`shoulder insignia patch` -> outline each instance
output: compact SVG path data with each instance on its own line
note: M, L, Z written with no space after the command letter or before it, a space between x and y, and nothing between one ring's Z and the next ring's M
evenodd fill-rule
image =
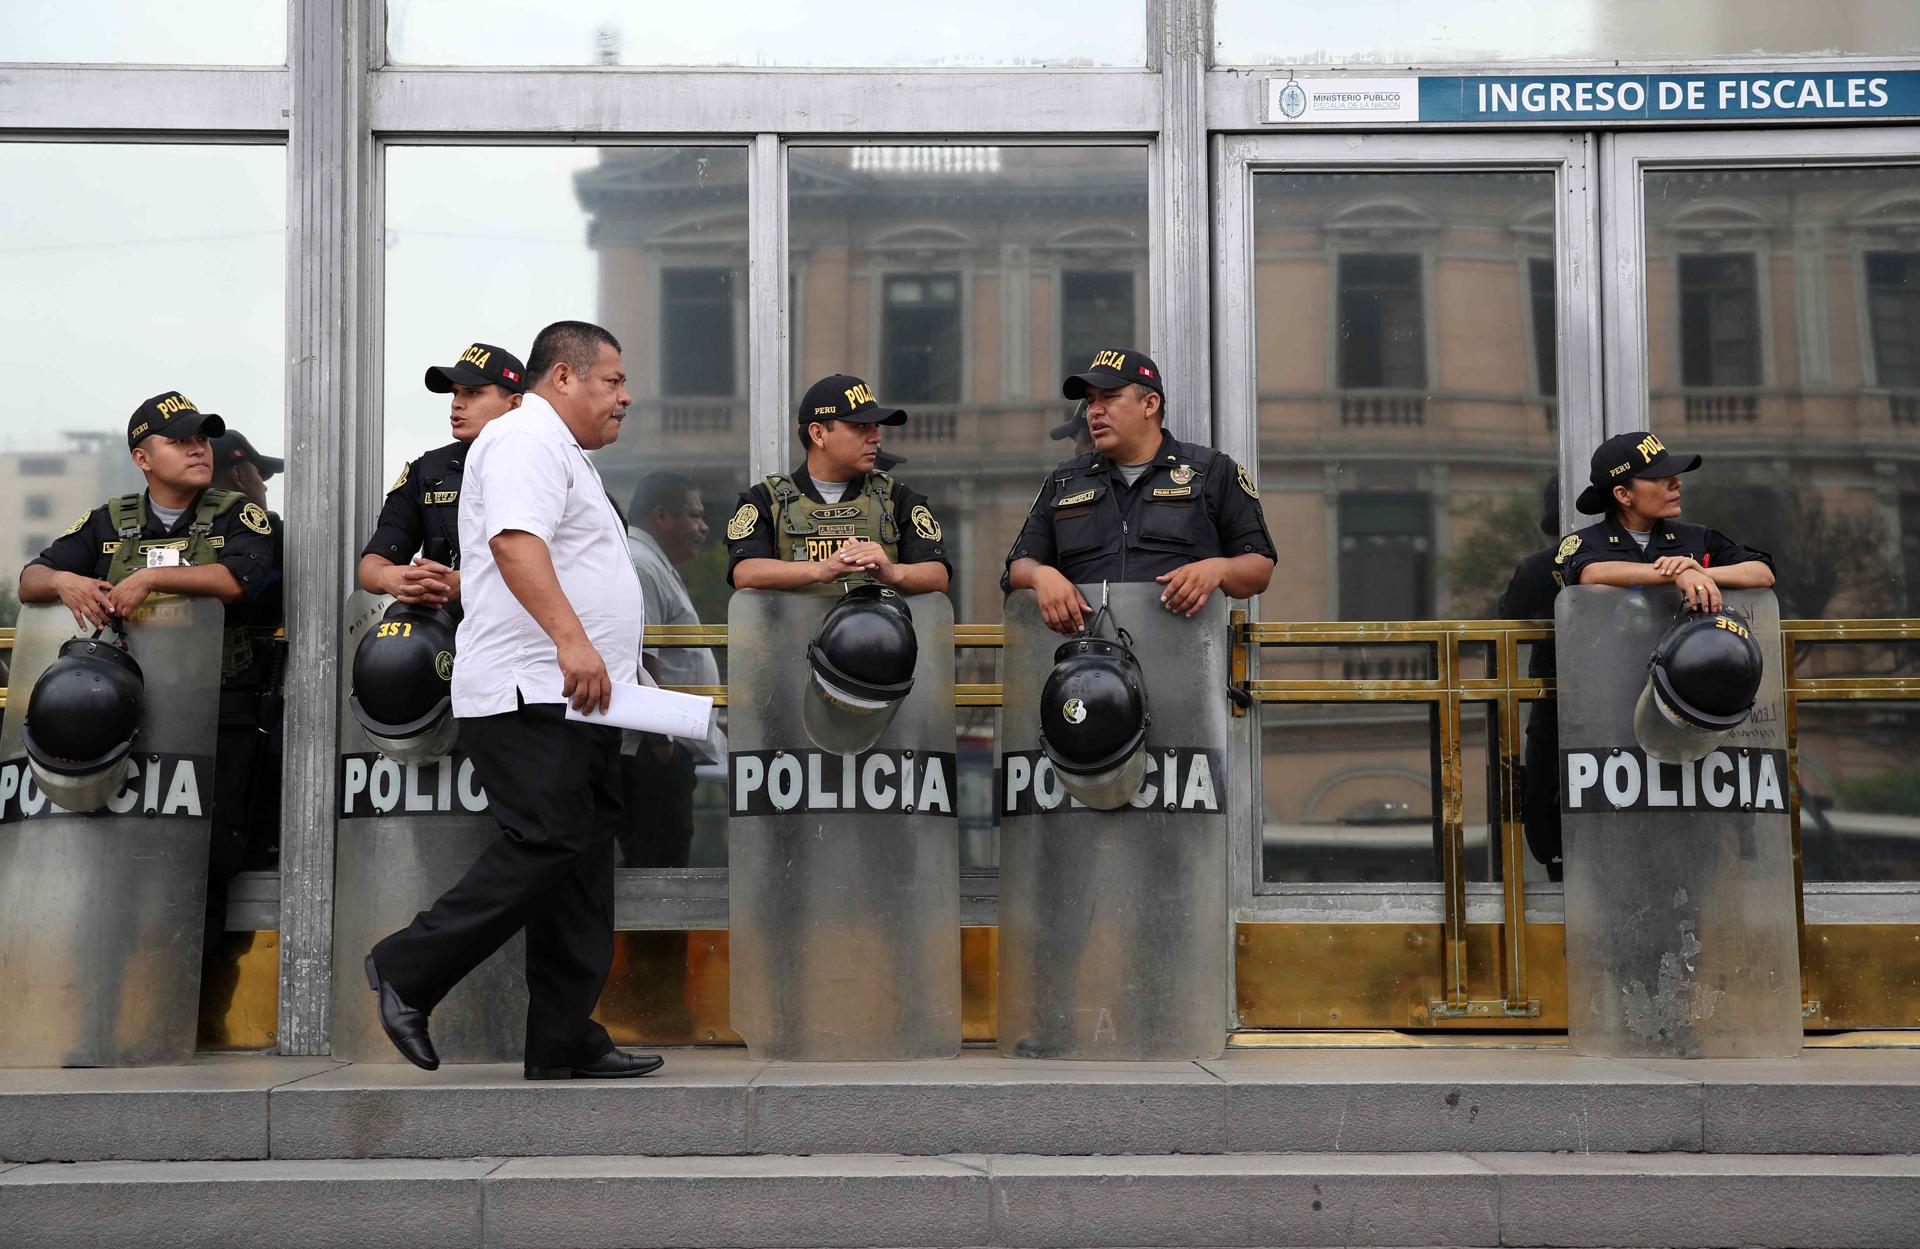
M742 503L726 527L726 535L729 541L738 541L749 537L758 523L759 517L758 507L751 503Z
M388 494L398 490L407 483L411 467L411 463L404 464L398 476L389 488Z
M258 504L250 502L243 506L239 514L239 520L247 528L263 536L271 536L271 522L267 512Z
M1581 538L1575 534L1566 537L1560 545L1555 560L1555 564L1564 563L1581 545Z
M915 505L910 514L910 521L915 531L920 537L929 541L939 541L942 536L942 529L925 504Z
M62 536L70 535L79 531L86 526L92 515L91 509L84 513L64 532Z
M1092 501L1098 494L1098 489L1090 489L1063 498L1057 499L1055 503L1055 508L1062 508Z
M1240 487L1246 495L1255 499L1259 499L1259 493L1248 470L1245 465L1238 465L1238 480Z

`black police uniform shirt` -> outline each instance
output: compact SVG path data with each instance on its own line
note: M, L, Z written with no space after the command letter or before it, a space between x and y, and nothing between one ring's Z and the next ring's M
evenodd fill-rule
M1617 561L1652 563L1667 555L1690 556L1709 569L1757 561L1772 567L1772 557L1765 552L1749 548L1712 527L1675 520L1656 521L1644 549L1618 520L1611 517L1583 528L1563 538L1555 554L1554 569L1564 586L1580 585L1583 571L1593 564Z
M1008 556L1000 585L1009 591L1012 562L1029 558L1057 569L1072 582L1148 582L1197 560L1253 554L1277 559L1252 476L1230 457L1205 446L1181 442L1163 431L1161 444L1137 481L1130 487L1119 468L1095 451L1063 461L1048 475Z
M952 566L944 547L943 532L937 523L931 523L931 537L914 520L915 508L925 508L929 519L932 514L926 497L893 477L892 505L899 534L895 563L908 564L936 562L946 567L951 577ZM739 538L731 536L737 531L731 523L728 528L728 585L733 585L734 568L744 559L779 559L778 538L772 522L773 504L770 488L762 481L739 495L733 517L736 522L742 519L743 509L752 506L751 527ZM804 466L794 469L790 479L805 496L817 503L826 503ZM841 502L852 501L866 488L866 474L859 474L847 483Z
M464 458L470 448L468 444L457 441L426 453L406 465L389 490L374 531L361 554L379 556L394 564L408 564L416 554L424 552L426 557L456 568L459 562L458 505Z
M226 623L229 628L253 624L255 602L275 579L273 538L267 514L253 504L237 503L215 519L209 535L220 542L217 563L230 571L241 586L242 600L226 605ZM28 564L105 580L120 538L111 521L107 504L96 507ZM197 493L173 526L162 525L148 498L148 521L139 538L185 538L192 525L200 497Z

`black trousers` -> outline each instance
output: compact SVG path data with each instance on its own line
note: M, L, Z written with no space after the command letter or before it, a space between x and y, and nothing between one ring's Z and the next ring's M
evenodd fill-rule
M560 704L523 705L515 712L461 720L460 746L472 759L502 832L458 883L401 931L383 939L372 952L381 975L410 1006L429 1011L461 980L521 928L526 932L526 974L530 997L524 1057L530 1065L557 1066L590 1062L614 1049L608 1033L592 1019L612 961L614 842L625 814L617 729L566 720Z
M655 754L654 743L663 739L648 735L640 744L636 754L626 759L629 772L629 819L620 836L623 864L629 868L683 868L688 866L693 832L693 794L696 787L695 761L683 745L671 743L671 756L663 761Z

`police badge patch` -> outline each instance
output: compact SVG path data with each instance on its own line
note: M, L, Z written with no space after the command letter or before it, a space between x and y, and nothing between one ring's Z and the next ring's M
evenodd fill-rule
M915 531L921 537L929 541L937 541L941 539L942 529L925 504L914 506L910 514L910 520Z
M1247 496L1255 499L1259 499L1259 493L1245 465L1238 465L1237 470L1237 476L1240 487Z
M239 515L240 522L247 528L263 536L271 536L271 523L267 512L258 504L250 502L243 506Z
M389 488L388 494L398 490L405 484L408 479L412 463L403 464L398 476Z
M729 541L738 541L749 537L758 523L759 515L757 507L751 503L742 503L727 525L726 534Z
M1170 472L1169 477L1175 486L1185 485L1192 481L1195 474L1193 468L1186 464L1181 464Z
M79 531L86 526L93 512L89 511L84 513L64 532L62 536L70 535Z
M1576 534L1567 536L1560 545L1555 560L1555 564L1561 564L1581 546L1581 538Z

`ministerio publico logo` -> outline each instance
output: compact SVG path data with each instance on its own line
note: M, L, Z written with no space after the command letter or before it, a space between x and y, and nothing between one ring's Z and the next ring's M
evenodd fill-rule
M1289 80L1280 89L1276 99L1276 103L1281 113L1288 119L1298 119L1304 114L1308 106L1308 96L1297 80Z

